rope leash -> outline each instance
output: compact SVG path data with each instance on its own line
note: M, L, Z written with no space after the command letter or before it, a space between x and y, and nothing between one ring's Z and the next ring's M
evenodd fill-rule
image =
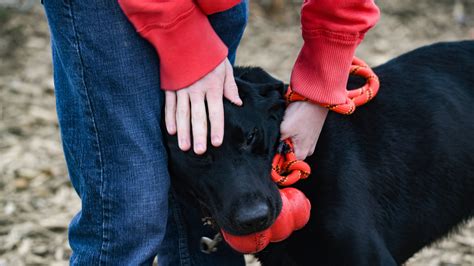
M334 105L322 104L314 102L303 96L295 92L289 87L285 96L287 104L297 101L308 101L325 107L338 113L348 115L353 113L357 107L362 105L368 102L375 97L378 92L380 85L379 79L370 67L361 59L354 56L350 70L350 75L360 76L367 81L362 87L347 91L347 98L345 104ZM272 169L271 174L272 180L280 186L289 186L297 182L298 180L307 178L310 174L311 170L308 164L301 160L297 160L294 152L293 145L290 139L286 139L280 143L272 162Z
M307 178L311 174L311 169L307 163L301 160L297 160L294 152L293 145L290 139L287 139L281 142L273 159L272 165L272 169L271 174L272 180L280 186L289 186L295 183L301 179Z

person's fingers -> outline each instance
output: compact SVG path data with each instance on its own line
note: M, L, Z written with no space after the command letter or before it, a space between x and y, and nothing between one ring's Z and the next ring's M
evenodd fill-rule
M292 139L294 148L295 155L299 161L300 160L306 159L305 158L308 152L306 146L305 148L304 144L300 138L296 137L295 137Z
M287 129L286 124L282 124L285 122L283 122L280 127L280 141L284 140L291 137L290 133Z
M208 113L210 123L211 133L211 142L214 147L218 147L222 144L224 135L224 116L223 99L223 95L221 90L209 90L207 94L206 94Z
M285 116L281 124L280 125L280 140L284 140L292 137L292 134L294 134L294 130L291 130L292 125L291 121L292 121L285 113Z
M223 94L225 98L226 98L233 103L240 106L243 104L238 92L238 88L235 81L231 64L226 59L225 66L225 72L224 89Z
M300 131L301 132L296 131L292 133L294 135L286 135L291 138L294 147L294 151L296 156L298 160L303 160L307 157L313 154L317 143L317 141L314 141L312 136L308 136L308 132ZM281 140L285 139L287 138L281 138L283 139Z
M174 91L165 91L165 121L166 127L168 134L172 135L176 134L176 92Z
M177 102L176 121L177 126L178 144L181 150L185 151L189 150L191 146L190 141L190 109L189 96L187 92L183 91L178 91L176 94L177 98Z
M310 147L307 157L308 157L314 154L315 149L317 144L317 138Z
M207 119L205 103L205 97L204 92L198 91L200 92L192 93L190 94L191 110L191 121L193 137L193 149L196 154L201 154L205 153L207 144Z
M315 148L316 145L315 145L311 147L308 153L307 157L312 156L314 154Z

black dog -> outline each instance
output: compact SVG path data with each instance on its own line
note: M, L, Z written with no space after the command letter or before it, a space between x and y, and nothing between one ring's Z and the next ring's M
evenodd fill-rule
M298 182L297 187L305 193L312 203L311 221L301 230L296 232L287 240L270 246L257 255L264 265L400 265L422 248L443 236L474 214L474 41L442 43L415 50L374 69L382 82L378 97L349 116L330 113L326 121L314 155L306 159L314 172L307 180ZM219 149L212 148L202 157L191 152L183 153L178 149L176 138L169 136L170 168L175 188L186 193L192 193L210 213L220 227L233 234L241 235L263 230L271 225L279 213L281 202L275 185L269 177L272 158L279 138L279 127L285 107L283 96L286 86L258 68L236 68L235 73L244 106L239 108L226 102L225 109L226 120L224 144ZM351 79L348 88L359 87L361 80Z

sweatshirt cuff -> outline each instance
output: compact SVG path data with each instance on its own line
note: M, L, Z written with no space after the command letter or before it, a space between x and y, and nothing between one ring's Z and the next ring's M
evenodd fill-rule
M305 38L305 43L297 59L291 75L291 79L290 83L293 90L312 101L322 104L342 104L346 102L347 96L347 92L346 88L349 76L350 68L355 51L360 40L345 40L329 38L323 35L310 38Z
M199 8L194 7L187 16L181 18L181 20L169 28L156 27L150 26L139 33L150 42L154 46L158 53L160 60L160 68L161 88L165 90L179 90L192 84L210 72L222 62L227 56L228 51L226 46L215 32L209 22L207 17Z

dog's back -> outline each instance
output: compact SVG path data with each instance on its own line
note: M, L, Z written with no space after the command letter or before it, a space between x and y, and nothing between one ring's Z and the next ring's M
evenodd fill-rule
M298 185L311 200L313 208L310 223L284 243L275 245L261 255L262 261L270 265L289 264L291 260L299 265L388 265L401 264L421 248L446 234L454 227L474 214L474 41L452 43L442 43L418 49L393 60L375 69L382 83L379 94L371 103L359 108L351 117L332 114L328 116L314 155L307 159L313 169L313 175ZM283 251L290 256L276 256L275 250ZM359 81L351 79L349 87L354 87Z

